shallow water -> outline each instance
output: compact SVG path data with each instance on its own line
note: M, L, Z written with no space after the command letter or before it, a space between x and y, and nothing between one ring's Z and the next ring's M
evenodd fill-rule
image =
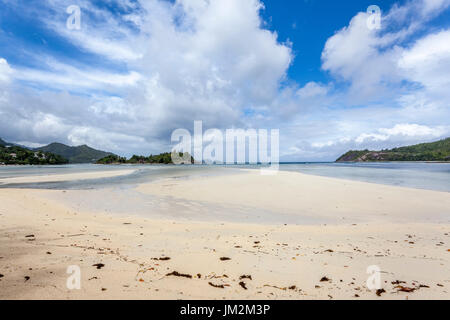
M10 184L0 185L0 188L32 188L62 190L62 192L50 193L47 196L54 200L63 202L75 211L96 212L124 215L138 215L143 217L193 221L222 221L267 224L317 224L338 223L339 216L334 219L307 216L300 214L293 215L280 212L275 213L264 209L247 207L243 204L239 206L222 205L165 197L155 196L138 192L135 187L142 183L164 179L185 179L202 176L216 176L232 174L245 174L241 169L259 169L261 166L171 166L125 165L113 166L91 165L70 165L64 166L30 167L0 167L0 178L87 172L135 169L134 173L116 177L87 180L44 183ZM280 164L280 170L298 172L314 175L347 179L377 183L450 192L450 164L403 163L338 164L334 163L298 163L294 164ZM360 223L355 220L345 220L346 223Z
M386 163L318 163L284 164L280 166L281 170L303 172L301 173L330 177L397 186L450 192L450 163L419 163L415 162L397 163L390 162Z
M115 186L120 187L133 186L145 182L168 178L186 179L193 176L205 176L229 174L238 172L239 168L257 169L261 167L255 165L235 166L169 166L127 165L113 165L109 166L85 164L83 165L46 166L6 166L0 167L0 179L33 175L43 175L121 170L126 169L136 169L134 173L129 175L107 178L76 181L0 185L0 188L10 187L23 188L58 189L95 189ZM398 186L450 192L450 163L294 163L290 164L280 164L280 171L292 171L315 175Z

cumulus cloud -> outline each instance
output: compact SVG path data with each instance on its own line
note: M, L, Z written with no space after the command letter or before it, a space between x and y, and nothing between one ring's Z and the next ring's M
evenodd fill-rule
M322 52L323 69L329 72L338 79L348 82L351 86L350 98L355 99L359 102L379 101L388 97L393 98L393 91L405 90L403 81L416 82L422 85L431 86L430 81L442 81L445 76L445 71L438 75L435 66L440 65L446 71L450 70L448 66L449 51L448 30L426 36L420 40L410 49L410 44L407 40L428 21L443 10L450 6L450 2L438 0L409 1L404 7L396 5L382 18L382 30L367 28L368 13L362 12L356 15L347 26L328 39Z
M448 76L450 71L450 30L445 30L427 36L417 41L410 49L403 52L401 57L398 61L398 65L402 70L407 78L411 81L420 83L428 90L435 92L447 92L450 85L450 77Z
M65 28L65 8L69 1L48 1L48 14L38 16L46 26L83 51L102 56L114 63L120 61L127 71L107 72L79 62L71 64L58 61L52 58L40 59L41 69L18 67L14 68L14 79L40 87L36 90L29 89L26 96L17 91L9 102L1 107L7 117L22 117L18 122L2 121L3 131L8 133L8 138L14 137L23 141L31 141L34 134L41 141L54 139L65 142L99 144L116 150L125 149L128 154L144 147L168 148L171 131L180 127L191 129L194 120L202 119L207 127L225 128L235 125L244 125L240 118L246 109L270 103L277 95L280 83L284 78L292 59L291 48L277 40L277 34L265 29L259 14L263 7L259 0L243 1L235 0L225 1L181 0L174 3L153 0L121 3L126 13L119 16L95 6L90 1L79 1L82 11L82 30L69 30ZM62 94L39 92L47 88L61 90ZM115 96L101 96L102 92L115 93ZM83 95L77 96L67 92L76 91ZM162 151L153 149L147 152Z

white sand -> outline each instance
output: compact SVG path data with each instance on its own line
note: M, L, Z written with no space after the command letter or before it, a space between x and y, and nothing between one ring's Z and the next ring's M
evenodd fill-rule
M58 182L67 181L88 180L104 178L108 178L126 175L133 174L136 170L118 170L116 171L105 171L87 172L81 173L59 174L55 174L40 176L27 176L7 178L0 179L0 184L8 184L31 183L37 183Z
M277 214L286 214L306 216L314 218L330 218L344 223L346 219L358 219L363 221L412 222L428 221L433 222L450 222L450 193L399 187L308 175L294 172L280 172L274 176L264 176L259 174L259 170L247 170L245 175L232 175L217 177L204 177L184 181L168 180L145 184L138 187L140 192L162 196L172 196L178 199L185 199L205 202L205 203L235 206L239 205L270 210Z
M268 208L272 211L327 216L340 216L339 222L331 225L265 225L213 222L186 222L117 216L96 212L82 212L55 198L63 191L0 189L0 284L0 299L288 299L450 299L450 254L449 193L390 187L288 173L281 173L274 177L261 177L253 172L245 175L164 181L140 186L138 191L161 196L169 195L174 199L189 199L205 201L209 205L234 206L239 204L256 208ZM366 268L377 264L381 269L382 285L386 292L378 296L366 287ZM68 290L66 269L70 265L79 265L82 273L82 290ZM174 271L192 275L192 279L165 275ZM410 293L399 291L397 280L402 281L401 286L416 289ZM350 219L357 217L362 221L355 226L341 217ZM91 265L102 263L106 266L100 270ZM251 275L252 279L239 280L242 275ZM161 257L171 257L168 261L152 260ZM227 257L231 260L221 262L220 257ZM320 282L325 275L330 281ZM221 289L209 285L225 285ZM247 290L240 286L243 281Z

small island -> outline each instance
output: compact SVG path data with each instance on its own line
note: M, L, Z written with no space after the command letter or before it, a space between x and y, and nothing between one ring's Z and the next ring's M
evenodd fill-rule
M388 150L374 151L367 150L357 151L352 150L346 153L337 159L336 162L379 162L402 161L423 161L446 162L450 162L450 138L449 138L435 142L426 143L410 146L396 148Z
M157 155L150 155L149 157L134 155L129 159L115 155L109 155L99 160L95 163L100 164L108 165L113 164L173 164L172 157L172 153L164 153ZM185 164L194 164L194 158L188 153L179 153L179 156L186 159L190 159L190 163Z

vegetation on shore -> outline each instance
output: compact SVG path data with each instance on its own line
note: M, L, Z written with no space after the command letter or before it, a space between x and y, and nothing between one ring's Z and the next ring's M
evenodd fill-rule
M2 140L0 143L0 164L5 165L52 165L67 164L68 160L58 155L49 152L33 151L18 146L12 145L8 145Z
M129 159L115 155L110 155L101 159L96 162L98 164L173 164L171 153L164 153L157 155L150 155L149 157L134 155ZM191 159L190 164L194 163L194 158L188 153L182 154L184 153L179 153L179 156L182 157L184 156Z
M365 150L359 151L350 151L340 157L336 162L365 162L388 161L450 161L450 138L449 138L435 142L419 144L417 145L396 148L388 150L376 151Z

